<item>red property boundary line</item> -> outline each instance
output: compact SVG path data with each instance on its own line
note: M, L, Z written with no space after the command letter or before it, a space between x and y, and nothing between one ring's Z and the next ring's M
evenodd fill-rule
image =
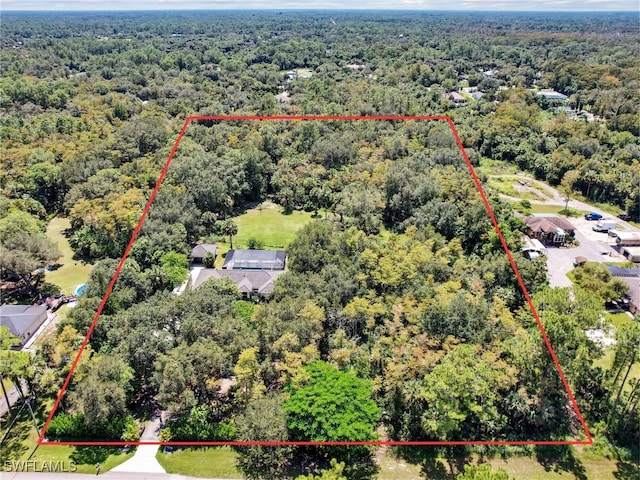
M253 115L227 115L201 116L195 115L186 118L132 235L88 330L38 439L38 445L97 446L154 445L189 446L339 446L362 445L420 446L513 445L593 445L593 439L552 346L506 242L476 173L464 148L462 142L450 116L438 115L400 116L394 115L367 116L353 115L348 116L332 115L259 116ZM202 121L357 121L445 121L449 126L505 252L529 307L534 317L560 378L587 439L582 440L534 441L376 441L354 442L345 441L323 442L269 441L179 442L142 441L136 442L110 441L73 442L44 440L45 434L77 367L80 358L86 346L135 241L184 135L191 122Z

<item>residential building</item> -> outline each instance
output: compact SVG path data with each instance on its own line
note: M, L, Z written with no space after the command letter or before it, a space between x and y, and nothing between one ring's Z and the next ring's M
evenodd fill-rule
M527 226L529 236L539 240L542 244L549 245L563 245L567 240L575 235L575 227L566 219L553 215L538 215L534 214L524 218L524 221Z
M196 289L206 281L212 278L228 278L236 284L244 299L264 299L269 296L273 290L275 285L275 280L284 273L284 270L223 270L206 268L200 270L192 284L192 288Z
M0 325L8 327L9 331L15 336L20 339L20 344L13 347L17 349L21 348L47 319L47 309L46 305L2 305L0 308Z

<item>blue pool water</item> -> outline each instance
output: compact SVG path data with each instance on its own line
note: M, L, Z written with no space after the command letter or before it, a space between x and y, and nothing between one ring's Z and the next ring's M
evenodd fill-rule
M79 296L83 295L86 291L87 290L87 286L86 284L82 284L77 287L75 293Z

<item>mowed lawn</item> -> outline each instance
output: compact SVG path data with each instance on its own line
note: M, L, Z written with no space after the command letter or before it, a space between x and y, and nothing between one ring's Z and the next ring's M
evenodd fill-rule
M169 454L162 453L161 449L156 456L156 458L167 473L186 475L194 477L207 478L238 479L243 478L242 474L236 469L236 462L237 454L229 447L217 447L213 448L179 449Z
M259 206L233 219L238 224L238 235L234 237L234 246L240 248L246 248L249 239L253 238L263 243L264 247L268 249L284 249L293 241L298 231L305 225L313 220L311 212L295 211L286 215L282 213L282 208L270 202L264 202Z
M70 227L70 222L68 218L55 217L49 222L46 232L46 236L57 245L62 255L57 262L61 266L55 270L47 273L45 277L46 282L53 284L59 287L64 294L74 294L77 286L87 282L93 266L92 264L86 264L78 260L73 260L73 251L66 237L62 232Z

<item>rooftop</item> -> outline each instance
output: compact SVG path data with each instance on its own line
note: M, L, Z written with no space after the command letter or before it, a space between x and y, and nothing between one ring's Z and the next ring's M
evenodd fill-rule
M46 313L47 308L46 305L2 305L0 308L0 325L7 326L12 334L18 337L22 337L28 330L36 319L44 313Z
M258 293L265 295L273 291L275 279L284 273L284 270L220 270L207 268L200 271L192 284L192 288L195 289L211 278L230 278L237 286L241 293L252 294Z
M531 230L537 232L542 231L546 233L555 233L559 229L572 232L576 230L573 224L567 220L563 218L555 216L541 216L531 215L524 218L524 221Z
M536 92L537 95L542 96L550 100L567 100L567 96L556 91L550 90L546 90L544 91L540 91Z
M197 258L204 257L205 254L209 253L216 254L217 248L217 244L200 244L193 247L191 254L193 258Z

